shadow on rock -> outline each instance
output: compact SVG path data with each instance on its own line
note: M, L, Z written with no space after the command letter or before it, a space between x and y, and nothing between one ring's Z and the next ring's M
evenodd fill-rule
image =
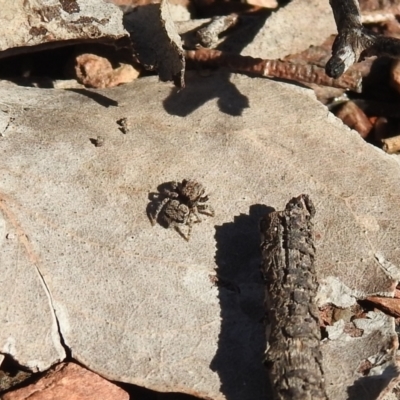
M213 73L209 76L205 77L195 73L186 75L186 86L183 90L172 89L170 94L164 101L164 108L169 114L183 117L190 114L207 102L218 97L218 106L221 112L234 116L238 116L242 115L244 109L249 107L249 101L247 97L240 93L234 84L229 81L230 73L227 71L221 71L217 73ZM214 76L218 73L218 79Z
M110 107L110 106L114 107L118 107L118 102L108 97L97 92L92 91L84 88L80 89L73 88L69 89L65 89L68 91L74 92L84 96L94 101L100 105L106 108Z
M219 70L217 80L214 73L207 77L203 76L199 73L191 74L185 74L186 86L183 90L172 89L170 94L164 101L164 108L170 114L183 117L189 115L204 104L213 99L218 97L218 106L221 112L233 116L239 116L243 114L244 109L249 107L249 101L247 97L242 94L230 80L231 76L231 72L227 70ZM235 54L239 54L254 38L264 25L266 20L272 13L268 11L259 15L242 18L238 28L233 31L217 49ZM198 69L202 68L199 64Z
M349 400L356 400L360 399L367 400L375 400L379 398L383 391L388 385L391 380L399 375L399 372L394 365L390 365L386 367L382 374L377 376L368 376L362 377L356 380L353 385L349 387L347 391Z
M218 349L210 367L219 374L221 385L221 392L225 395L227 400L255 400L268 398L267 378L263 363L266 341L264 323L264 286L260 269L261 259L259 225L260 218L275 209L259 204L250 207L249 215L242 214L234 218L234 222L216 226L216 232L215 236L217 244L216 260L217 268L216 283L219 289L219 298L221 310L221 331L219 336Z

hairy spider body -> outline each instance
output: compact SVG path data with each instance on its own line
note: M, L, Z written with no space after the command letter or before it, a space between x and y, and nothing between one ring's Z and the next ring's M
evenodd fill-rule
M174 228L185 240L190 241L193 224L202 222L199 214L211 216L215 215L213 208L207 204L208 197L205 193L205 189L203 185L194 180L185 180L181 182L172 182L170 185L171 188L161 190L158 197L165 197L158 204L154 214L151 219L153 226L158 218L170 228ZM182 226L187 226L187 234L182 231Z

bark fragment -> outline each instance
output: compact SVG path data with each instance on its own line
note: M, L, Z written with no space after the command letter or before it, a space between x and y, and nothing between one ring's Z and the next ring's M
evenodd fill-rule
M176 86L180 88L184 88L184 81L185 61L180 37L175 28L169 9L169 4L167 0L162 0L160 4L149 4L138 8L133 12L124 15L124 25L131 35L136 55L143 67L149 70L157 70L159 76L162 81L173 81Z
M305 400L327 399L325 391L322 367L322 356L319 345L321 337L318 322L318 311L315 300L318 284L316 280L314 263L315 251L313 240L313 225L311 220L315 214L315 209L308 195L301 195L289 201L284 211L271 213L262 219L260 226L262 241L263 272L266 283L266 305L268 310L271 333L268 339L269 348L266 353L266 363L276 399Z

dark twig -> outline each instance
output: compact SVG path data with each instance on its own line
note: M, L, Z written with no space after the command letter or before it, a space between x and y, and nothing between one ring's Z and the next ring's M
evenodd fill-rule
M315 299L318 287L314 263L315 253L312 218L315 214L315 208L307 195L301 195L289 201L284 211L271 213L262 219L260 226L262 241L261 245L263 262L262 269L266 283L266 305L268 312L270 325L269 346L266 353L266 364L271 380L275 400L327 400L323 375L320 345L321 336L318 320L318 311Z
M230 14L232 15L214 17L209 24L205 27L197 31L197 36L202 46L209 48L213 47L217 44L219 35L224 32L228 29L236 24L238 20L238 14Z
M330 4L332 8L339 35L336 38L332 48L332 56L326 65L325 69L328 76L335 78L339 78L351 65L370 56L387 56L393 58L400 58L400 40L392 37L386 37L373 33L362 26L360 11L357 0L330 0Z
M357 71L350 71L338 79L334 79L326 76L324 69L314 65L299 63L292 63L287 61L277 60L266 60L252 57L226 53L217 50L203 49L186 51L185 55L187 60L192 60L212 66L221 66L229 68L232 72L241 72L254 74L258 76L270 77L315 84L345 89L349 89L357 92L361 92L361 74Z

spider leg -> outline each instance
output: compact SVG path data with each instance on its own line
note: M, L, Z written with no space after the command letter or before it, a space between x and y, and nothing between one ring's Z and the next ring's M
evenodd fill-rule
M181 226L182 225L174 222L169 225L174 228L180 236L188 242L190 239L192 227L192 225L188 225L188 231L186 234L182 231Z
M211 206L207 204L199 204L201 205L197 205L197 211L202 214L213 217L215 216L215 212L212 206Z
M175 222L170 225L174 227L174 228L179 234L182 237L187 241L190 241L193 225L195 223L201 222L200 218L195 210L191 210L189 215L188 218L184 224L179 224ZM182 225L186 225L187 227L187 233L185 234L182 229Z
M172 181L171 184L174 191L175 189L175 191L179 188L181 184L176 181Z
M164 206L170 199L167 197L168 198L164 198L161 202L159 202L156 209L154 213L154 215L150 215L150 220L153 227L157 222L158 216Z
M199 198L199 202L202 203L204 203L208 201L209 199L208 195L206 195L204 196Z
M189 221L188 222L190 221L190 224L198 223L202 222L201 217L200 219L198 207L193 207L195 208L191 209Z
M189 241L191 237L192 229L193 225L192 224L188 224L188 229L186 237L187 237L187 241Z
M171 182L171 190L166 188L165 193L170 197L176 198L179 197L179 185L176 181L172 181L174 182Z
M178 192L171 190L173 191L169 190L165 190L164 193L164 195L172 199L175 199L179 197L179 193L176 193Z

